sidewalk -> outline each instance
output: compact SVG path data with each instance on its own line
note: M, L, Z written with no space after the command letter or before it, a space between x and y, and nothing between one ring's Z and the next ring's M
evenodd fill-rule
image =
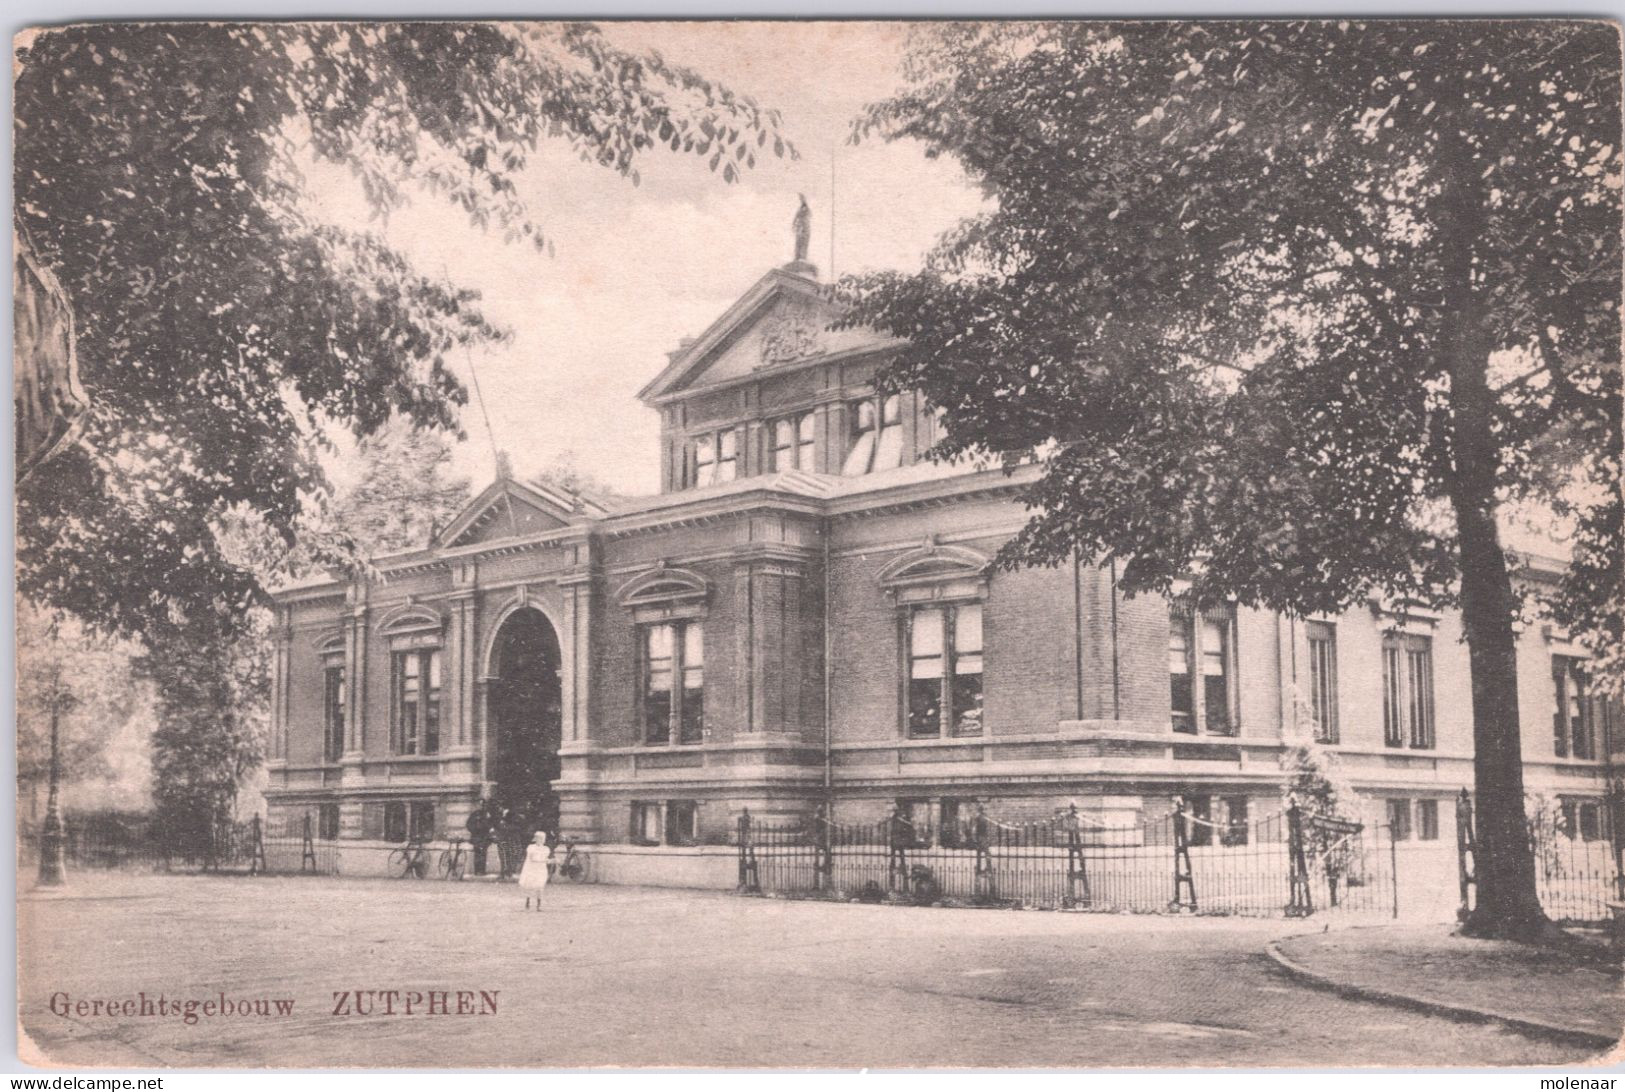
M1284 938L1269 945L1268 954L1294 977L1344 994L1467 1020L1494 1020L1528 1033L1608 1050L1620 1039L1625 1022L1625 999L1618 965L1599 944L1594 954L1572 954L1499 941L1472 940L1452 935L1452 926L1435 924L1356 928Z

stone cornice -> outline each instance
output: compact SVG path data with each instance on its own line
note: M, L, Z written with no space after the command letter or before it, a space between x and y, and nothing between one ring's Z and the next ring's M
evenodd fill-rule
M1035 464L1025 464L1008 473L999 468L905 484L885 489L834 497L824 502L827 514L832 518L846 518L949 505L971 495L993 495L1018 492L1037 481L1042 475L1042 467Z
M760 368L746 375L683 388L649 398L648 403L659 408L694 397L717 393L795 373L897 351L908 343L902 339L887 339L874 343L803 358L772 366ZM847 392L838 387L812 403L844 400Z
M679 501L646 511L608 517L598 527L606 537L619 538L642 531L665 528L695 526L723 521L748 512L774 510L815 517L821 514L821 501L817 498L762 488L684 502Z
M466 559L487 556L500 556L536 550L548 546L589 544L594 524L577 524L531 535L514 538L503 538L457 547L447 547L437 551L437 557L447 559Z
M994 469L901 483L827 499L765 487L686 501L680 494L667 494L671 501L646 510L602 517L593 521L515 539L506 539L421 553L381 564L381 572L391 575L450 570L452 561L511 556L563 545L585 545L591 554L594 535L619 539L645 531L711 525L726 522L745 514L766 511L811 518L852 518L950 505L969 496L994 496L1020 491L1042 476L1042 467L1029 463L1010 472ZM273 592L278 603L308 603L341 596L350 585L340 579L326 584ZM560 582L579 582L582 578L573 573Z

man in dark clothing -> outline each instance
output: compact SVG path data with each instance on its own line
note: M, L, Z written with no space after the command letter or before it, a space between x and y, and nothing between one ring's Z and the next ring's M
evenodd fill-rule
M504 879L511 878L522 862L523 845L520 841L520 816L517 808L506 804L499 809L499 816L496 822L496 837L501 866L500 876Z
M482 798L476 807L469 815L466 824L473 853L474 875L485 875L488 851L495 834L490 800Z

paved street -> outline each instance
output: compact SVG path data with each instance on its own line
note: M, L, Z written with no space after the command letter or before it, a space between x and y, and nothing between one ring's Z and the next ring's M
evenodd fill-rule
M475 1066L479 1065L1052 1066L1552 1064L1579 1060L1583 1053L1488 1026L1459 1024L1299 987L1261 954L1267 940L1305 930L1304 923L834 905L643 888L554 886L542 913L525 915L514 887L388 880L79 876L71 898L24 896L20 903L21 989L23 1030L56 1063L119 1065ZM53 1015L49 998L122 1000L140 991L172 999L292 998L291 1016L199 1019ZM498 991L496 1015L405 1016L333 1016L335 991Z

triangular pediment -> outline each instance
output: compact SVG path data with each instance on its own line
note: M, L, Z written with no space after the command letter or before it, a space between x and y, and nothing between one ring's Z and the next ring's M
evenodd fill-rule
M437 538L436 545L443 547L467 546L500 539L521 538L556 530L601 512L596 505L563 490L555 489L541 483L530 483L501 479L482 491Z
M668 367L638 394L646 402L657 403L679 393L862 348L887 344L889 340L869 329L830 329L842 312L816 281L790 267L772 270L690 344L672 355Z

